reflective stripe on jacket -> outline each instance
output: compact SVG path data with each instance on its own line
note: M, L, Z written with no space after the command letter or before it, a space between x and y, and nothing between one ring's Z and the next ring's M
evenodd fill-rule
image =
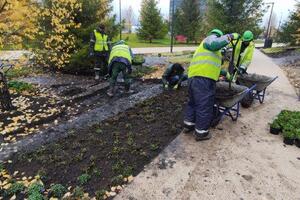
M124 58L128 60L131 65L132 63L132 59L134 58L132 58L129 46L123 44L121 45L117 45L112 48L109 59L109 64L110 64L112 60L116 57L119 57Z
M250 64L252 60L255 47L254 43L252 42L251 41L248 47L247 46L243 53L241 53L242 41L239 41L236 47L235 52L235 57L234 61L236 66L238 67L243 66L244 69L247 69ZM240 62L239 61L239 66L237 66L239 57L239 55L241 55Z
M193 58L190 64L188 71L188 76L189 78L197 76L204 77L212 79L216 81L218 80L220 75L222 58L221 51L210 51L204 48L204 42L202 42L194 54Z
M107 51L109 50L108 45L108 36L104 34L99 33L97 30L94 30L95 37L96 39L94 49L94 51Z

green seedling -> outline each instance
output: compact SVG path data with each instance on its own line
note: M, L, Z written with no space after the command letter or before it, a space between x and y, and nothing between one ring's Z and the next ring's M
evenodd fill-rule
M97 169L95 169L94 168L93 173L96 177L100 177L101 175L101 170Z
M21 192L25 189L25 187L23 183L21 183L15 182L17 183L13 183L12 185L8 190L8 194L11 195L17 194Z
M117 163L115 163L112 167L112 171L116 174L122 174L122 171L124 167L124 163L126 162L122 161L117 161Z
M67 190L63 185L59 184L56 184L52 186L51 185L50 192L53 197L59 198L63 197L63 196L67 191Z
M121 175L120 175L113 177L111 180L111 185L121 185L123 182L123 176Z
M74 189L73 196L73 197L78 198L82 198L84 196L84 192L83 188L82 188L78 186Z
M99 128L97 128L95 132L98 134L102 134L104 132Z
M281 127L279 123L277 122L279 121L274 120L274 121L270 126L271 128L276 129L281 129Z
M40 194L43 193L44 189L44 186L38 183L33 183L35 184L31 184L28 189L28 194L30 195L38 193Z
M88 174L83 174L77 178L77 180L80 185L84 185L88 183L88 182L91 178L92 177Z
M44 198L42 194L40 193L35 192L35 193L30 194L28 198L30 200L44 200Z
M295 138L295 135L292 131L288 130L284 130L283 132L283 136L284 138L293 139Z
M96 195L96 200L103 200L104 199L103 196L105 195L106 191L104 190L99 190L95 193Z
M150 147L151 150L154 151L155 151L159 149L159 144L151 144Z

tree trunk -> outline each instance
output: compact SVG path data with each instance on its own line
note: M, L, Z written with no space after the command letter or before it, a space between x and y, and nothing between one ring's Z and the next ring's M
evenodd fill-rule
M1 71L0 73L0 99L1 107L3 111L8 111L12 109L13 109L13 107L10 94L9 91L7 83L7 81L4 74Z

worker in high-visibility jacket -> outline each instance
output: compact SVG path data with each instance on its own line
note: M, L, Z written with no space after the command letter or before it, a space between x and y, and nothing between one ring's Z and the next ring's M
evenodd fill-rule
M231 34L223 35L223 32L217 29L213 29L203 41L195 52L189 67L188 69L189 85L188 91L189 93L189 102L188 102L184 119L184 132L187 133L194 131L195 138L197 141L210 139L211 135L208 129L210 128L213 117L213 112L215 100L216 83L219 79L220 75L225 75L229 80L231 77L229 73L221 69L222 60L221 49L229 44L231 40L239 38L239 34L235 33Z
M128 45L124 44L126 43L122 40L120 41L114 45L111 51L109 59L109 65L108 70L109 68L110 82L110 87L107 93L108 96L113 97L115 92L115 86L119 73L122 73L125 85L125 93L129 93L133 91L130 90L130 79L129 75L131 74L132 70L132 66L133 54L130 47Z
M234 62L236 67L237 67L239 74L243 74L247 72L248 67L251 63L252 60L255 47L255 45L253 41L254 37L253 33L252 32L248 30L243 33L242 38L238 43L235 50L235 57Z
M110 47L109 46L109 40L108 36L105 32L105 26L102 24L100 24L97 29L94 30L91 34L90 45L89 56L95 58L95 68L94 66L95 74L95 80L99 80L100 78L101 71L103 75L106 75L108 72L107 66L107 62L109 54Z

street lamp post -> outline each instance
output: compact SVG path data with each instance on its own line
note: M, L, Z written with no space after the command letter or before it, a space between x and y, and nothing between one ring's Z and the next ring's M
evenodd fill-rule
M271 7L270 17L269 18L267 30L265 41L264 48L268 48L272 47L271 31L271 24L272 16L273 12L274 2L270 2L265 4L269 4L273 5Z
M174 20L175 22L174 18L175 14L174 15L175 11L175 0L170 0L170 2L174 2L172 4L172 16L171 20L172 18L171 25L171 47L170 52L173 53L174 39Z

